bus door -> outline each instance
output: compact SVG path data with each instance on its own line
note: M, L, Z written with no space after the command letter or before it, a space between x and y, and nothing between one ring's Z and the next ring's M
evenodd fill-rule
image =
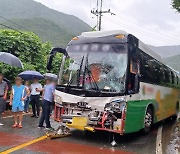
M131 59L130 62L130 71L128 79L128 91L129 97L133 97L131 96L135 95L135 98L138 102L140 99L140 92L139 94L140 86L140 64L139 60L137 60Z

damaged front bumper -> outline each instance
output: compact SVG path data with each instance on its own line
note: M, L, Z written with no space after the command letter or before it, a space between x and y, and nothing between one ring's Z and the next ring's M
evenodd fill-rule
M86 98L76 97L73 99L71 98L72 94L67 100L67 94L65 94L64 100L62 96L61 98L61 102L56 102L55 113L55 120L60 121L66 124L68 127L78 129L78 130L95 132L97 130L113 132L118 133L122 135L124 134L124 129L126 114L126 102L121 98ZM73 101L70 103L66 103L68 102L66 101L71 99ZM58 96L58 99L56 98L55 100L60 100ZM58 115L59 117L56 116Z

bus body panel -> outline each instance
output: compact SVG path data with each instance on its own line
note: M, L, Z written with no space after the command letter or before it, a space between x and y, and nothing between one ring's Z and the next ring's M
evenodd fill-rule
M152 104L154 116L153 118L154 120L153 122L155 123L176 114L176 106L179 101L179 96L180 92L178 89L174 88L169 88L145 83L141 83L140 88L140 99L137 98L139 98L138 94L133 95L130 97L127 96L127 108L125 124L125 128L124 133L130 133L138 131L143 128L144 128L144 118L146 111L147 107Z

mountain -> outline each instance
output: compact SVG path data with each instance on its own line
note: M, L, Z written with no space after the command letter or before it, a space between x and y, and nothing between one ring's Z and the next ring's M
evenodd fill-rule
M90 26L80 19L72 15L69 15L49 8L40 3L36 2L32 0L0 0L0 22L17 29L22 30L27 30L32 31L39 35L43 40L44 41L49 41L53 43L53 45L61 45L60 43L64 42L63 46L74 36L79 35L81 32L88 31L92 28ZM15 22L14 23L10 22L6 21L2 18L1 17L3 17L12 21ZM19 25L13 24L15 23L17 23Z
M180 72L180 55L175 55L177 56L173 56L165 59L165 62L170 66L176 70Z
M33 32L39 36L42 40L43 42L47 42L48 41L52 43L57 46L61 46L61 44L64 48L73 36L74 37L75 34L69 33L66 28L61 27L52 21L47 19L41 18L34 18L30 19L12 19L11 21L19 24L17 25L12 24L14 23L4 22L4 24L19 30L24 30L28 29L28 30ZM23 27L19 26L18 25L23 25Z
M150 46L151 50L152 49L158 54L165 60L166 64L178 71L180 72L180 46L159 46L161 47Z
M177 55L180 55L180 45L178 46L158 46L160 47L150 46L150 48L151 48L157 53L163 57L164 58L166 58Z

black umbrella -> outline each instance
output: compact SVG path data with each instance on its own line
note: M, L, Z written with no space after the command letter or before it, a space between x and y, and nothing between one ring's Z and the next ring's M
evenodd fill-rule
M21 72L18 76L25 80L31 80L37 78L35 79L39 79L39 80L44 78L44 76L40 73L36 71L23 71L25 72Z
M20 59L15 56L9 53L4 52L0 52L0 62L2 62L8 64L12 66L23 68L23 65L22 62L19 60Z

